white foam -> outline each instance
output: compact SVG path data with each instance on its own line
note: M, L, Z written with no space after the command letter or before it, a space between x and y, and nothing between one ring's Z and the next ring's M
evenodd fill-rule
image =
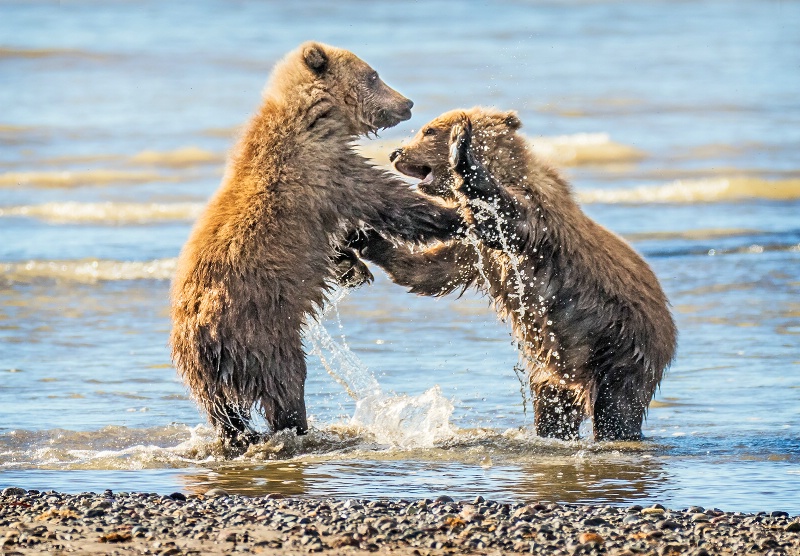
M356 410L352 420L353 424L369 431L379 443L402 448L432 447L437 443L450 438L455 434L455 430L449 421L454 409L453 404L443 396L438 385L417 396L376 394L359 400L356 405Z

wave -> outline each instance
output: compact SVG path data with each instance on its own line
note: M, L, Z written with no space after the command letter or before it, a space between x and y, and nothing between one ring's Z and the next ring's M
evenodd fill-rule
M108 56L92 52L73 49L45 48L28 49L0 47L0 59L5 58L40 58L63 57L102 59Z
M124 203L114 202L92 203L62 202L37 205L29 205L5 207L0 207L0 217L17 216L36 218L51 222L64 223L104 223L119 224L142 223L169 221L193 221L199 216L204 207L204 203Z
M646 252L648 257L655 258L662 258L692 256L711 256L734 255L758 255L766 253L777 253L786 252L795 253L800 252L800 243L747 243L749 244L725 248L682 248L667 250L655 250Z
M785 200L800 199L800 179L770 180L749 178L729 178L694 180L679 180L667 184L642 186L622 189L601 189L578 191L578 198L583 203L632 204L665 203L682 204L723 202L750 199Z
M564 166L572 166L619 163L632 163L642 159L646 156L644 152L632 147L612 141L609 135L605 133L580 133L576 134L550 137L541 136L533 138L527 137L532 149L537 155L551 163ZM360 141L356 146L360 153L382 165L389 165L389 154L399 146L396 141L381 140Z
M633 147L612 141L607 133L581 133L552 137L543 137L529 138L532 150L539 156L557 165L570 166L636 162L645 158L645 153Z
M703 229L676 230L645 232L637 232L625 234L625 238L630 241L657 241L688 240L692 241L739 237L752 237L768 235L772 235L771 233L753 229L743 228L701 228Z
M66 188L90 185L103 185L115 183L140 183L164 181L175 181L176 177L150 172L137 172L103 169L82 171L49 171L15 172L0 173L0 187L9 187L30 186L46 188Z
M34 128L28 126L24 126L4 124L0 124L0 134L14 134L25 133L30 131Z
M100 260L95 259L52 261L36 261L5 263L0 264L0 281L9 284L22 284L45 281L92 283L108 281L137 280L170 280L175 272L177 261L174 257L143 262Z
M155 151L149 150L143 151L131 157L130 162L138 164L175 167L184 167L202 164L215 164L224 162L224 157L220 154L194 147L184 147L170 151Z

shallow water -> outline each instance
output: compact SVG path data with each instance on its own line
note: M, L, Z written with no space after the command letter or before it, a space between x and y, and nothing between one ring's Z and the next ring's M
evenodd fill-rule
M253 3L84 3L6 2L0 11L0 274L0 484L78 492L103 489L202 492L212 485L243 493L283 492L297 495L413 498L447 494L461 499L479 494L502 499L716 506L728 510L781 509L800 514L800 175L800 4L793 2L577 2L407 5L385 2ZM632 242L654 268L673 304L680 332L679 354L652 404L641 443L558 442L535 438L513 369L517 359L507 328L477 295L436 300L411 296L378 273L375 285L352 292L330 312L307 346L323 341L321 353L309 355L308 401L314 431L304 439L282 434L231 463L216 457L212 436L169 363L168 280L191 223L219 182L226 150L257 102L271 67L282 54L310 37L352 49L416 103L414 118L363 146L381 165L414 128L447 109L482 104L518 110L535 150L565 170L588 214ZM331 352L327 337L350 349Z

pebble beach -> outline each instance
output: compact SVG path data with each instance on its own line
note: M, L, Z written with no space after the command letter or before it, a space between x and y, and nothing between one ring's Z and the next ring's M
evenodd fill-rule
M261 497L233 496L218 488L199 495L112 492L71 494L7 487L0 496L0 534L2 554L148 554L157 555L253 553L266 554L347 554L388 553L402 555L475 554L597 554L630 555L800 554L800 518L781 511L746 513L699 507L669 509L657 504L650 506L573 505L550 503L501 503L481 497L459 502L444 494L435 499L411 500L306 499L272 494Z

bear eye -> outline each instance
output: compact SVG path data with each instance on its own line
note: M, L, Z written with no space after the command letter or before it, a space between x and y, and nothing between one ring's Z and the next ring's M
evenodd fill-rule
M379 77L377 72L373 72L373 73L369 75L368 80L370 83L374 83L378 80L378 76Z
M423 130L423 135L426 136L432 136L436 134L436 132L435 128L432 128L430 127Z

